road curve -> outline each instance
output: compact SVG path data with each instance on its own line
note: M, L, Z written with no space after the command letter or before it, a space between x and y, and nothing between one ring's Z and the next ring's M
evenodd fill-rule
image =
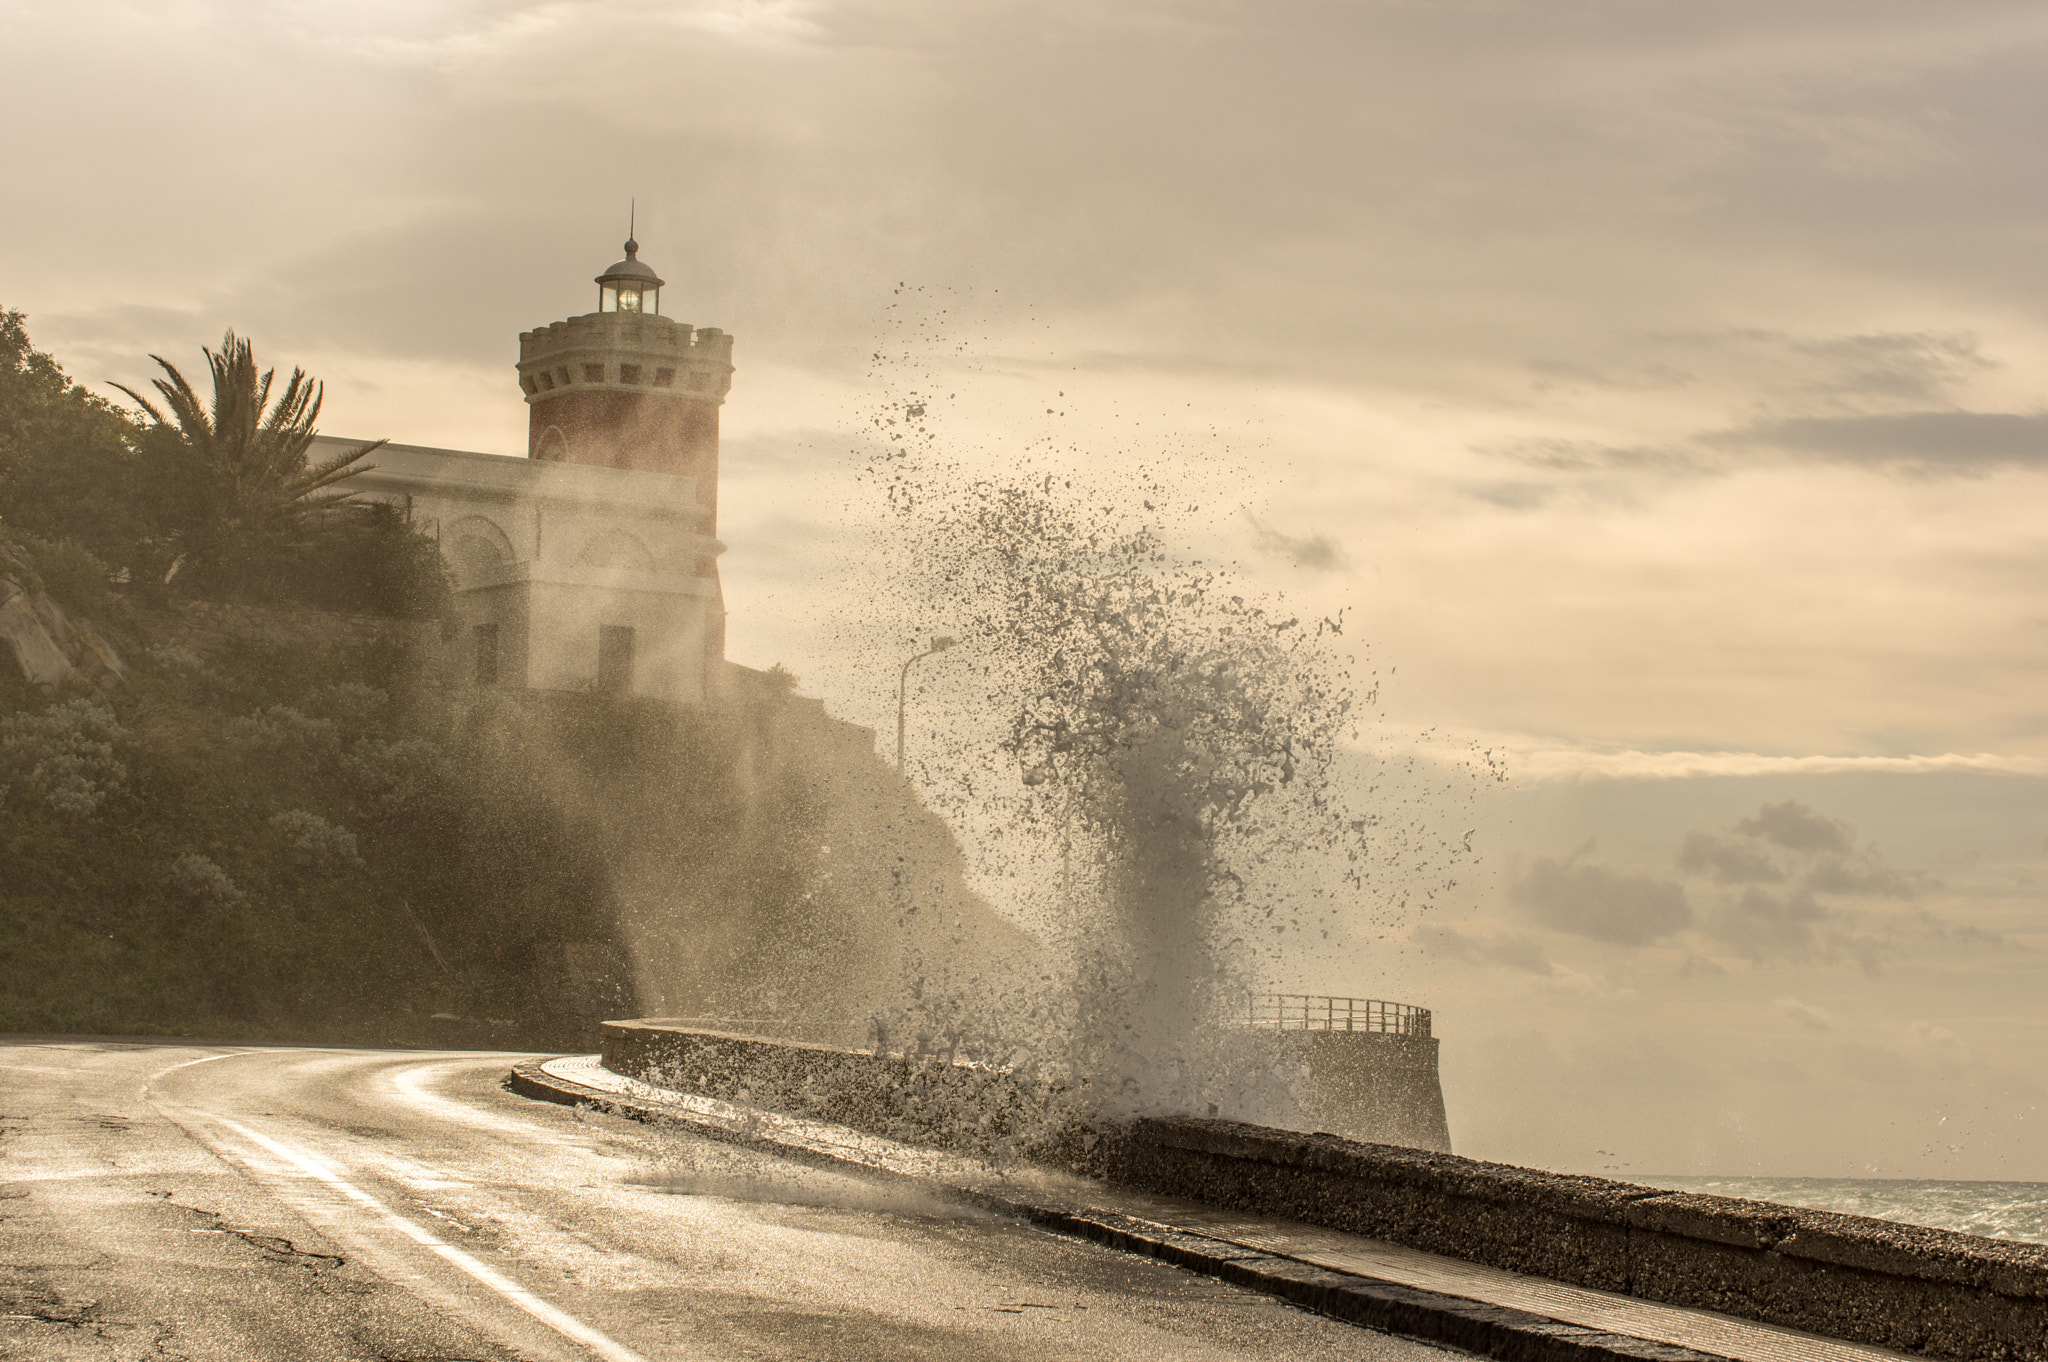
M417 1362L790 1360L1009 1359L1445 1359L1444 1350L1330 1321L1236 1288L939 1200L700 1138L529 1101L500 1087L515 1055L241 1047L23 1038L0 1041L0 1357Z

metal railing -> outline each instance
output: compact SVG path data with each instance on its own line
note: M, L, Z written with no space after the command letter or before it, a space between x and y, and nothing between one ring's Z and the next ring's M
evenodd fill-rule
M1250 1026L1284 1030L1358 1031L1426 1038L1431 1035L1431 1012L1425 1008L1396 1002L1318 995L1266 994L1251 996L1247 1007Z

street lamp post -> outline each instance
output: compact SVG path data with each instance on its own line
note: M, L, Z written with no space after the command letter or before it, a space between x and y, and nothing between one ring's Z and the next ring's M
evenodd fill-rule
M906 660L902 667L899 679L898 731L897 736L897 762L900 772L904 769L906 718L907 679L910 668L917 661L955 646L957 640L949 636L937 636L932 638L930 648Z

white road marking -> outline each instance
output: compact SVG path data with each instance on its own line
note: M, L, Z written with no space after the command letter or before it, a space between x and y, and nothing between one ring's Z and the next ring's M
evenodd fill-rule
M446 1242L357 1187L311 1155L220 1115L210 1118L371 1211L396 1230L464 1272L540 1322L609 1362L649 1362L645 1357L530 1292L469 1253Z
M552 1147L559 1144L561 1137L558 1131L529 1120L504 1116L427 1091L423 1086L447 1069L476 1067L477 1060L462 1059L417 1063L398 1071L385 1070L378 1077L390 1085L407 1104L456 1126L472 1128L486 1127L528 1142Z
M180 1062L151 1074L146 1078L139 1091L143 1101L155 1104L150 1092L158 1080L173 1072L196 1065L212 1062L245 1054L251 1051L236 1049Z

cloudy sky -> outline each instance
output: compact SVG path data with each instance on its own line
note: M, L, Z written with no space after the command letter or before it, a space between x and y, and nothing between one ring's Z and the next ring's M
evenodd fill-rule
M820 584L857 585L873 501L855 476L863 415L892 383L943 387L964 458L1054 442L1103 462L1177 460L1214 512L1204 542L1370 645L1389 728L1505 752L1511 779L1470 798L1475 865L1430 911L1293 966L1303 987L1414 998L1437 1007L1455 1138L1465 1152L1588 1170L2048 1178L2048 724L2043 724L2048 562L2048 10L2014 0L1664 3L1660 0L564 1L2 0L14 134L0 150L0 296L83 380L140 382L152 351L191 361L230 324L328 382L328 432L512 453L525 446L512 369L517 331L586 310L636 195L643 254L670 279L664 311L738 336L722 495L733 656L790 665L849 718L885 724L894 663L833 648Z

